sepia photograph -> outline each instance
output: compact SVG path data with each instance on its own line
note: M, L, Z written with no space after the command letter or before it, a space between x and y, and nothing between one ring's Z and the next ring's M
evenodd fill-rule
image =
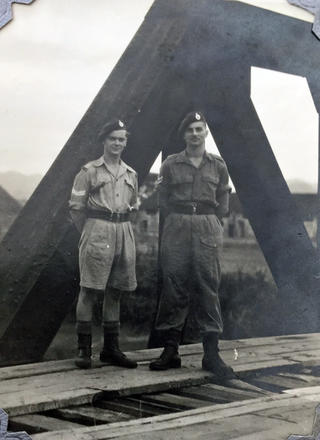
M316 440L320 438L320 189L319 181L320 37L320 0L94 0L0 0L0 437L24 440L184 439L247 440Z

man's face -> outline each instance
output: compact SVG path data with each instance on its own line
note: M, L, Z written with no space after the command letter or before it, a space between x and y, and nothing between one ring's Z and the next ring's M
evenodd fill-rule
M187 145L195 146L201 146L205 141L205 139L208 133L205 123L201 121L197 122L194 122L189 125L186 129L184 135L184 139Z
M126 130L122 129L118 130L115 130L108 134L103 143L104 149L104 153L111 155L120 156L124 149L127 143L127 134Z

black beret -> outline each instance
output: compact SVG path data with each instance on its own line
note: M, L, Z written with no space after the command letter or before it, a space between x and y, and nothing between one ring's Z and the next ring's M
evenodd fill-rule
M186 130L189 125L195 122L204 122L206 125L206 121L204 115L199 111L195 111L187 114L180 124L178 130L178 134L180 138L183 138L183 136Z
M100 131L98 137L99 141L103 142L109 133L110 133L115 130L127 130L126 124L122 121L118 119L112 119L105 124Z

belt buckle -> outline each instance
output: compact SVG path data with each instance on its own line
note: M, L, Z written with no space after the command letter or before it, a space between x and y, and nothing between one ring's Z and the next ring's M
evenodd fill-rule
M116 214L116 222L120 222L121 215L122 214L118 212L114 213Z
M192 214L196 214L197 212L197 203L194 203L190 206L192 206Z

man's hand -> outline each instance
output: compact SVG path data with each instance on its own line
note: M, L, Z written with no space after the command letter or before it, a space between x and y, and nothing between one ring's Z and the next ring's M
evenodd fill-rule
M70 215L74 224L80 233L81 234L86 220L86 216L85 216L84 212L76 210L70 210Z

